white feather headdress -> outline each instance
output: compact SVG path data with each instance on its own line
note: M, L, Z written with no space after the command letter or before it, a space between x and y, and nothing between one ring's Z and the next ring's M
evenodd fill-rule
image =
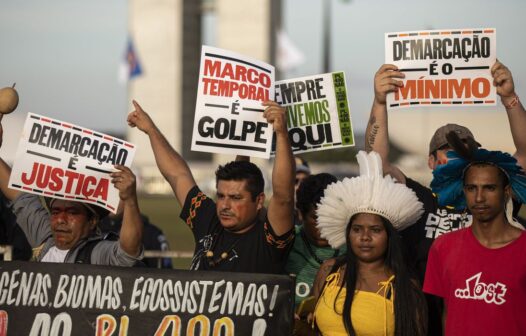
M321 237L326 239L333 248L339 248L345 244L345 234L346 228L352 216L359 213L370 213L379 215L390 221L396 230L402 230L415 223L420 217L424 210L423 205L418 199L415 193L404 185L396 182L390 175L383 176L382 163L379 154L375 152L366 153L362 150L356 155L360 168L360 176L333 183L327 187L317 209L317 225L321 233Z

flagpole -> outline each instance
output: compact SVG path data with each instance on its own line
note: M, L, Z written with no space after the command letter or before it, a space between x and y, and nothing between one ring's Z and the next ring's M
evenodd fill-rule
M331 68L330 66L331 50L331 0L323 0L323 26L322 45L323 51L322 49L323 63L323 73L329 73Z

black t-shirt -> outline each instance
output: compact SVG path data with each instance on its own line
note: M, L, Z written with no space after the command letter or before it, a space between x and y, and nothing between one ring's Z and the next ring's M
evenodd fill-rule
M424 279L428 253L433 241L441 235L465 227L471 223L472 217L464 211L455 210L453 207L443 207L438 205L438 200L435 194L428 188L409 178L406 178L406 185L415 192L418 198L423 204L424 208L424 212L420 218L415 224L401 232L403 239L408 250L408 258L411 266L416 272L422 284Z
M188 193L180 216L193 231L196 245L191 267L192 270L208 270L257 273L279 274L284 272L284 266L294 238L294 229L279 237L274 233L266 215L266 210L262 209L254 226L247 232L240 234L229 232L223 228L217 216L215 202L209 198L196 186ZM209 250L213 255L206 255ZM227 258L220 258L223 253Z

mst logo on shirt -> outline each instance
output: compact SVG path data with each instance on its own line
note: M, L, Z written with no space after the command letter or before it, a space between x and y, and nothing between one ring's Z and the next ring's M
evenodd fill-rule
M507 291L507 286L499 282L492 284L487 284L481 281L480 280L482 276L482 272L479 272L466 280L466 286L464 289L460 288L455 290L455 297L462 299L484 300L485 302L489 304L493 303L497 305L501 305L506 301L504 297Z
M449 232L458 230L471 225L472 220L472 216L465 213L461 213L455 212L454 208L438 208L435 213L429 213L426 222L425 226L426 234L426 238L435 239L441 235Z

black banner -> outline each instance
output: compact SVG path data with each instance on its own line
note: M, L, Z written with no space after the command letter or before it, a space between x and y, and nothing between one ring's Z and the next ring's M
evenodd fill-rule
M86 335L108 336L143 335L201 335L205 336L228 335L292 335L294 281L288 276L274 275L132 268L67 264L16 262L0 262L0 336L9 335L53 336Z

